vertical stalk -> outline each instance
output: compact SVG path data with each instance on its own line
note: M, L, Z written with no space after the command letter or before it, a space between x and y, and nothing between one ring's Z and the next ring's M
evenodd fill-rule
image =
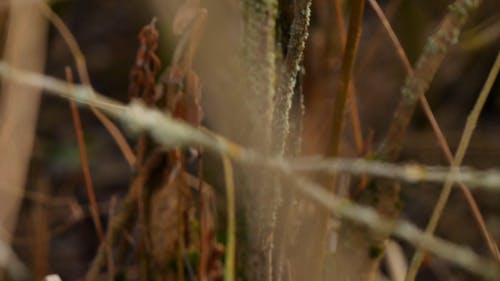
M493 66L483 87L474 107L469 114L458 148L450 168L450 174L458 169L463 160L479 118L479 116L489 95L491 89L499 72L500 66L500 53L499 51ZM452 189L453 183L450 177L448 177L444 185L428 224L425 233L428 235L432 235L436 229ZM424 256L424 251L418 248L413 258L405 281L414 281Z
M2 79L0 103L0 180L0 194L10 194L3 197L0 206L0 240L8 245L17 220L17 216L24 190L35 134L36 123L38 116L40 93L39 89ZM47 23L38 10L38 3L31 1L9 1L9 12L6 42L4 48L4 60L11 66L35 72L42 72L45 64L46 48ZM0 269L6 264L0 264Z
M328 150L327 155L334 157L338 156L342 136L342 132L344 124L344 114L349 88L349 84L352 78L355 59L361 33L362 20L363 18L365 0L357 0L352 2L350 17L350 21L347 40L342 61L341 76L334 106L331 134L331 145Z
M242 101L246 107L247 120L249 125L244 133L247 144L262 153L272 153L272 122L275 108L276 70L276 21L278 10L278 0L243 0L243 61L245 69L245 82ZM245 222L249 230L246 234L246 241L241 241L245 254L245 265L247 269L245 273L248 280L270 280L273 275L273 253L274 243L273 238L277 207L280 201L280 188L274 188L277 182L270 174L264 171L247 167L244 172L247 179L244 192L245 200L244 204Z

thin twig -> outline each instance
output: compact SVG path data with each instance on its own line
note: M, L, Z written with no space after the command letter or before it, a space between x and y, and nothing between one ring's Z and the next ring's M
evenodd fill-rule
M333 110L333 118L329 138L327 142L326 153L327 157L338 157L339 155L341 142L343 137L343 131L345 120L345 108L352 80L354 65L355 60L361 34L362 24L365 2L364 0L355 0L351 2L350 17L348 31L347 40L343 49L343 53L340 77L338 85L338 90L335 96L335 100ZM327 235L326 216L323 214L318 217L319 223L321 227L320 240L322 244L319 255L320 259L319 265L321 266L325 263L326 251L327 248L325 243ZM329 190L334 191L337 187L337 175L333 174L328 185ZM337 14L341 15L340 10L337 4ZM342 19L339 15L338 20Z
M349 81L348 96L350 99L349 103L350 109L349 111L351 120L351 124L353 132L354 140L356 148L356 151L360 156L363 152L363 138L359 115L357 99L355 88L354 77ZM338 38L343 52L346 45L347 36L346 34L344 18L342 11L340 0L333 0L333 6L335 14L337 29Z
M376 156L378 158L391 161L395 160L399 156L400 152L406 132L420 96L424 96L429 87L449 48L453 45L457 43L460 33L469 16L480 4L482 0L457 0L449 6L448 12L444 17L437 29L428 39L414 69L413 75L408 75L402 88L400 100L387 134L382 144L377 151ZM389 201L385 206L394 206L397 200L399 191L395 189L391 190L385 188L379 191L379 197L387 197Z
M86 275L85 280L88 281L92 281L97 280L97 276L105 260L107 247L112 247L117 240L121 233L131 227L137 216L137 211L138 207L137 202L140 190L150 176L151 172L151 168L157 166L162 159L162 157L151 157L140 167L142 169L130 184L129 192L124 199L116 216L112 218L104 241L97 250L97 253Z
M359 73L366 73L366 68L371 65L373 61L376 56L377 51L381 48L381 44L382 42L381 38L386 29L384 26L380 26L372 33L373 35L368 38L365 43L366 46L369 46L364 53L362 58L360 58L359 69ZM386 2L384 13L387 19L393 19L396 13L401 6L402 0L391 0Z
M89 166L86 149L84 134L79 113L75 101L69 101L72 115L73 122L76 134L79 150L81 162L82 170L84 178L87 195L91 206L91 212L94 225L96 229L97 235L101 243L104 239L104 233L103 228L101 222L99 218L99 210L95 193L90 173ZM66 78L69 84L73 83L72 73L70 67L65 69L66 74Z
M470 14L479 6L482 0L457 0L449 6L448 12L435 32L428 39L422 53L419 58L412 75L408 75L402 88L401 93L401 99L395 113L386 137L382 145L378 151L378 156L386 160L393 160L397 158L401 149L405 133L415 109L419 96L423 96L428 89L430 84L443 60L449 47L457 43L461 31Z
M500 262L500 254L496 243L487 228L483 217L477 203L469 189L465 184L461 183L459 185L473 214L476 221L491 253L496 260ZM409 61L407 56L390 24L376 0L369 0L370 5L371 5L382 23L390 38L396 50L398 55L406 70L408 75L413 75L413 69ZM453 155L444 135L424 95L419 95L419 101L432 127L442 151L450 164L453 162Z
M344 199L339 199L322 187L301 177L286 173L284 177L294 187L305 196L310 199L341 217L366 226L378 233L382 233L386 235L392 234L418 247L424 248L438 256L454 263L469 271L481 276L486 279L491 280L498 280L500 277L500 266L493 261L478 256L471 250L432 236L426 235L411 223L404 221L397 221L389 220L377 213L374 209L360 205L354 203Z
M414 72L406 54L388 20L384 13L378 4L376 0L368 0L371 6L375 12L381 22L383 26L390 38L395 48L397 53L400 60L403 64L408 75L414 75Z
M179 120L175 120L156 110L146 108L137 103L126 106L120 103L96 94L91 97L88 93L88 87L77 85L71 87L66 83L54 78L10 68L5 62L0 62L0 75L15 82L28 86L42 88L61 97L73 100L87 105L91 104L137 130L148 131L157 142L167 147L186 145L200 145L215 152L222 153L243 164L264 165L270 169L286 173L285 179L291 182L291 186L295 188L308 198L345 218L364 225L379 232L390 233L452 262L470 271L490 280L497 280L500 276L500 267L491 261L480 257L471 251L448 242L424 234L411 224L403 221L391 221L382 217L372 208L361 206L347 200L340 200L320 186L302 177L292 175L293 168L289 167L289 161L277 158L265 157L250 150L238 146L220 137L215 138L201 130L194 128ZM459 181L480 183L491 186L500 186L500 173L490 172L480 174L471 172L454 170L448 178ZM131 217L123 217L111 226L112 231L108 233L107 241L113 241L126 222ZM429 170L412 170L407 176L412 175L419 179L427 178ZM328 165L322 165L324 169L338 170L346 169L338 161L336 166L331 165L335 160L329 160ZM135 206L135 201L131 200L121 208ZM370 161L364 160L355 160L366 164ZM93 274L97 273L99 268L94 268ZM361 173L369 174L366 170ZM96 276L89 273L87 276ZM408 166L398 167L402 169Z
M204 130L195 128L182 121L174 119L158 110L147 108L139 102L133 102L128 106L105 97L97 93L90 98L87 86L78 85L70 86L63 81L51 77L15 69L0 61L0 75L19 83L29 86L40 88L63 98L70 99L87 106L91 104L113 117L121 121L130 129L132 133L147 132L159 143L168 148L185 145L200 145L214 152L227 154L236 161L249 164L265 166L269 168L287 171L323 171L333 173L345 172L355 175L365 174L375 176L402 180L410 182L444 182L448 176L454 183L462 182L473 187L494 191L500 190L500 172L496 170L476 170L462 167L458 170L448 175L448 167L428 166L414 164L404 165L393 164L356 158L352 159L337 158L333 159L298 159L293 160L274 157L267 157L254 151L242 147L220 136L214 137L213 133L209 133Z
M467 121L454 158L450 168L450 174L457 170L461 164L463 160L478 121L479 117L500 69L500 50L493 65L493 66L473 108L468 116ZM437 227L440 218L447 202L453 186L452 180L448 177L444 185L425 231L426 235L432 235ZM406 279L408 281L414 281L422 261L425 253L419 247L413 257Z
M442 166L424 166L416 164L410 164L402 165L366 160L359 158L356 159L337 158L333 159L316 159L312 160L302 159L290 160L274 159L272 163L265 163L272 167L279 166L279 170L303 172L319 171L333 173L337 173L341 172L356 175L361 175L365 174L378 177L401 180L411 183L426 182L442 183L449 177L455 183L464 183L469 184L471 188L480 188L485 190L500 191L500 172L494 170L484 171L479 171L468 168L461 168L449 175L449 168Z
M328 156L334 157L338 156L342 134L344 119L345 104L346 104L350 83L353 71L354 63L361 32L362 21L364 12L364 0L352 1L350 20L347 40L342 62L341 79L340 77L339 86L335 101L334 108L331 135L331 141L328 153Z
M90 90L89 94L93 94L93 90L88 73L85 58L76 40L69 29L63 21L48 5L48 4L42 1L39 5L41 11L59 32L63 39L66 43L75 60L77 72L83 84L87 86ZM97 109L90 105L91 110L107 130L113 138L130 166L131 167L135 167L136 160L133 151L128 144L125 138L118 128L103 114Z
M72 117L76 133L80 155L81 162L87 195L91 208L90 208L92 220L93 220L100 243L103 243L106 250L109 280L114 280L114 265L111 247L105 243L105 239L103 227L99 215L100 214L90 172L86 149L84 134L80 116L75 102L70 100L70 106L72 114ZM70 85L73 83L73 77L71 68L65 67L66 79Z

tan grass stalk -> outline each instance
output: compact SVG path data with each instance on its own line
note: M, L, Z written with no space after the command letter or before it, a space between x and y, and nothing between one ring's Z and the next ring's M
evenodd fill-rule
M350 97L349 104L350 109L349 111L353 133L356 150L358 156L363 153L364 145L363 136L362 132L360 119L359 115L357 99L355 88L354 77L349 81L349 86L347 95L349 99ZM335 15L337 28L337 32L341 47L343 52L346 45L347 36L346 34L344 18L341 5L340 0L333 0L333 6L335 11Z
M352 78L354 63L361 32L362 21L364 12L364 0L357 0L352 2L350 21L346 45L344 51L342 62L341 77L339 83L338 91L336 95L334 107L331 135L331 143L327 155L335 157L338 156L344 123L344 113L348 94L350 82Z
M450 168L450 174L460 170L459 166L461 165L475 129L481 112L492 88L500 69L500 52L498 52L496 59L485 83L484 84L476 102L467 119L464 130ZM452 189L453 185L452 181L449 176L445 182L442 190L425 231L426 235L432 235L434 232L438 224ZM424 256L424 251L418 248L413 257L406 279L408 281L413 281L415 278Z
M490 251L496 260L500 261L500 254L496 243L489 232L483 217L479 209L478 205L468 187L464 183L459 183L461 190L465 197L467 202L480 229L481 234L485 240ZM376 0L369 0L370 5L372 6L388 34L396 50L398 55L406 70L408 75L413 75L413 69L397 37L390 24ZM450 164L453 162L453 158L451 150L441 129L424 95L419 96L419 101L423 109L425 114L429 121L444 154Z
M8 196L1 196L0 205L0 241L6 245L10 244L11 238L17 219L18 211L24 191L35 135L35 131L38 114L40 98L40 89L16 83L10 80L2 80L2 93L0 101L0 192ZM36 4L22 1L11 1L8 10L8 16L7 33L3 59L13 66L37 72L43 71L46 57L47 23L37 9ZM0 272L2 267L7 264L0 264Z

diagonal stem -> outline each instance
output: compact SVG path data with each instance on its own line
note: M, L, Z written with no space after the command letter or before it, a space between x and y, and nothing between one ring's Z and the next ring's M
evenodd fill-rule
M500 254L496 243L487 228L483 217L478 206L478 205L468 187L463 183L459 183L461 190L464 195L477 223L491 253L496 260L500 262ZM388 34L397 52L399 58L406 70L408 75L413 75L414 73L413 69L409 61L407 56L390 24L376 0L369 0L369 2L379 18ZM449 146L443 133L424 95L419 96L419 101L424 112L429 121L444 154L450 164L453 164L453 156Z
M495 62L481 91L474 107L469 114L458 148L450 168L450 172L457 171L463 160L479 118L481 112L488 97L500 69L500 52L498 52ZM425 232L428 235L432 235L437 226L452 189L453 184L451 180L448 178L444 185ZM411 281L415 279L418 269L422 262L424 255L424 251L420 249L417 249L410 266L406 280Z
M83 83L91 89L92 89L90 80L86 64L85 58L75 38L61 18L45 3L41 2L39 6L41 12L54 26L58 31L68 46L70 51L74 58L78 75ZM90 109L114 139L117 145L130 166L134 167L136 161L134 153L128 144L125 138L118 128L101 112L96 108L90 105ZM92 95L94 94L93 90L88 93Z
M344 124L344 115L345 107L349 90L349 84L352 78L354 63L358 46L361 33L362 22L364 11L364 0L357 0L352 2L349 28L347 40L342 62L341 76L335 102L333 116L331 136L331 145L327 154L334 157L338 156L342 136L342 132Z

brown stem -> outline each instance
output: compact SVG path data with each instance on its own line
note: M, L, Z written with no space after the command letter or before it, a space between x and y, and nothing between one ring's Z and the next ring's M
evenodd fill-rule
M363 137L357 102L356 93L354 85L354 76L349 83L348 92L350 111L349 109L351 123L356 149L357 154L360 155L363 153L364 148L363 141ZM345 24L340 2L340 0L333 0L333 6L335 14L337 28L337 32L341 46L343 48L346 44L347 36L345 30ZM345 51L342 48L342 52Z
M387 135L382 145L378 151L378 157L388 160L395 160L398 156L400 152L405 133L418 102L419 96L424 95L443 60L449 47L457 43L460 32L469 16L479 5L483 1L479 0L458 0L449 6L449 10L434 34L429 37L423 51L418 60L413 73L407 76L405 83L401 91L401 99L395 113Z
M349 87L353 71L355 57L361 33L361 29L364 10L364 0L358 0L352 2L350 21L348 34L345 51L343 57L341 75L339 86L334 107L332 130L331 131L331 145L327 153L330 156L338 156L342 134L345 106L347 99Z
M483 217L477 203L469 189L465 184L461 183L459 185L473 215L483 237L491 253L496 260L500 262L500 254L496 243L487 228ZM369 0L370 5L372 6L383 25L385 29L388 33L400 60L403 64L407 72L407 75L413 75L413 69L406 54L390 24L376 0ZM427 101L426 97L422 95L423 96L419 96L419 101L423 110L431 125L443 153L450 164L453 162L453 155L445 137Z
M91 216L93 220L99 240L105 246L108 265L109 276L109 280L114 280L114 263L111 248L104 241L105 237L103 227L99 217L99 209L91 177L87 155L85 142L83 129L80 116L75 102L70 100L70 105L74 127L76 132L81 162L82 170L84 178L87 195L90 202L91 210ZM68 83L73 84L73 76L70 68L66 66L65 70Z

